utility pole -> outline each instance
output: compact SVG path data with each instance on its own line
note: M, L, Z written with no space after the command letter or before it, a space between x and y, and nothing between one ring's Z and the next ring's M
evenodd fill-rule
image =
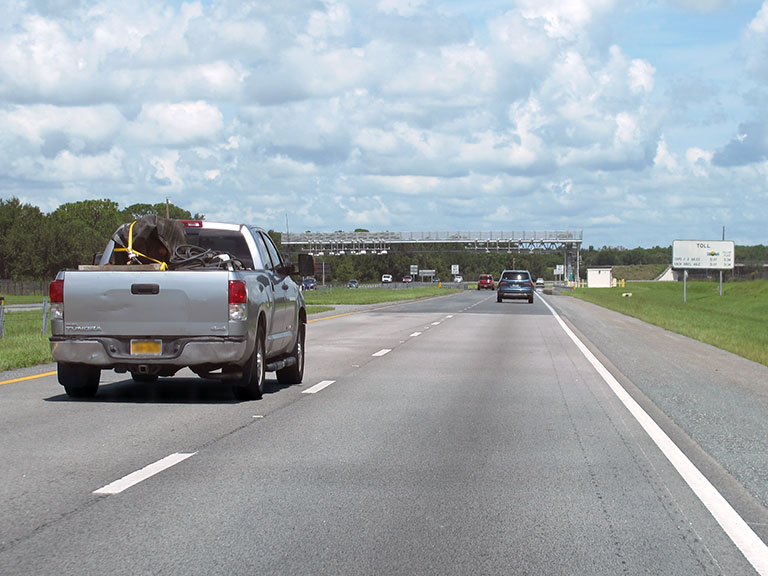
M722 296L723 294L723 270L720 270L719 277L720 275L719 281L720 279L719 286L719 295ZM722 231L722 239L724 242L725 238L725 226L723 226ZM735 253L734 256L735 258Z

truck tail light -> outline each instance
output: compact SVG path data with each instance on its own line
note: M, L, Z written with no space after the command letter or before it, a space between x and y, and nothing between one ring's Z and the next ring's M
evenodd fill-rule
M55 280L50 283L49 288L49 295L51 303L63 303L63 289L64 285L63 280Z
M202 228L202 221L196 220L180 220L180 221L185 227L192 228Z
M247 320L248 313L247 306L248 298L246 285L244 281L234 280L236 281L229 281L228 302L229 300L229 321L242 321Z
M64 304L64 282L62 279L58 279L51 282L49 286L49 296L51 304L51 319L63 319L64 309L63 302Z

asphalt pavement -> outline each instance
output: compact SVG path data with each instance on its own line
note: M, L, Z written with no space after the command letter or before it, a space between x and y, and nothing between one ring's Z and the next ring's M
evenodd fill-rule
M90 402L66 398L48 366L0 375L0 510L0 572L4 574L561 574L762 574L708 506L543 303L495 302L495 295L468 291L448 297L312 316L308 328L305 382L285 388L270 378L263 400L237 403L226 386L183 374L151 384L136 384L124 375L104 372L98 396ZM698 468L764 543L768 517L759 480L766 458L763 422L768 421L765 368L565 296L545 297L565 323ZM99 491L142 472L141 479L117 492ZM174 463L152 475L147 472L170 458Z

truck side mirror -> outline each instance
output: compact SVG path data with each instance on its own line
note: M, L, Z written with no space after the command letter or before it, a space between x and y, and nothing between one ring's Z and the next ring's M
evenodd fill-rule
M298 263L299 275L303 277L315 276L315 261L313 256L308 254L298 254Z

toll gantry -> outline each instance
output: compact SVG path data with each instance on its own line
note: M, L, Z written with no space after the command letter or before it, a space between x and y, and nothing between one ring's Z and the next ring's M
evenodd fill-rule
M394 248L398 250L424 251L449 249L482 252L529 253L563 252L564 279L572 279L578 276L583 231L543 230L528 231L450 232L381 232L355 231L287 233L282 236L282 244L292 252L312 253L317 256L334 255L386 254Z

